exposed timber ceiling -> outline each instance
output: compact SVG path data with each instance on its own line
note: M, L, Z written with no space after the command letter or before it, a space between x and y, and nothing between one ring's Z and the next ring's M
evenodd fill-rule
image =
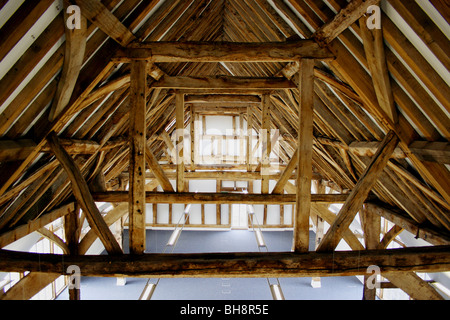
M404 228L434 245L448 245L450 238L450 151L449 28L450 10L445 1L433 0L402 1L322 0L130 0L0 1L0 232L0 248L65 216L81 207L95 235L81 241L76 222L67 222L66 239L60 239L67 251L84 252L98 235L109 254L119 254L122 250L107 227L129 213L128 205L119 205L103 218L93 206L94 201L129 202L124 186L130 181L130 209L140 213L139 205L133 207L133 198L161 186L164 192L148 194L144 202L179 203L192 199L198 203L224 203L292 204L305 199L312 204L294 212L294 248L302 252L301 217L322 217L331 226L318 248L319 253L333 251L341 237L355 250L364 248L359 240L352 241L347 229L363 203L367 203L364 224L366 249L381 249L378 214L397 225L384 234L393 238ZM171 137L176 129L187 128L196 117L192 110L200 115L231 114L250 124L252 129L278 129L283 139L278 150L279 170L269 178L261 178L259 172L271 163L265 158L251 166L243 156L227 167L199 165L193 157L182 167L170 161ZM262 196L249 194L236 197L223 194L191 195L183 184L191 179L236 180L262 180ZM309 194L311 177L317 184L319 193L326 184L338 193L324 200ZM371 5L381 6L381 29L368 29L366 21L374 18L366 10ZM80 28L68 29L67 23L76 13L63 14L69 5L77 5L81 10ZM299 105L306 105L312 101L312 138L305 142L302 135L308 138L307 111L299 115ZM146 164L148 183L145 190L139 190L138 164L143 158ZM317 202L345 203L337 218ZM134 214L130 221L131 235L145 227L145 222ZM269 193L264 186L269 180L276 181L275 190ZM312 177L294 169L311 166ZM137 236L130 249L137 251L142 240ZM144 97L144 111L139 113L140 97ZM129 132L139 132L139 124L144 132L135 136ZM306 97L309 88L313 90L311 100ZM307 161L308 146L313 156ZM175 188L168 180L177 179ZM147 145L139 146L143 136ZM287 181L297 179L296 185Z

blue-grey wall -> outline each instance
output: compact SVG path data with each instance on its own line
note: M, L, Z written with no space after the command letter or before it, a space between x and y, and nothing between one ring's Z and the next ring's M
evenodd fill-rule
M268 300L272 299L267 279L253 278L231 278L227 279L215 278L205 279L186 278L182 279L161 279L153 297L154 300ZM258 252L254 232L246 230L218 231L190 231L184 230L181 235L176 247L173 253L220 252ZM311 287L311 278L279 278L286 300L346 300L361 300L363 289L361 282L355 277L323 277L321 281L322 287L316 289ZM95 278L83 277L81 281L81 299L86 300L137 300L142 292L147 281L146 279L128 278L125 286L117 286L115 278ZM281 251L290 251L292 242L292 232L286 231L265 231L263 235L270 252ZM152 253L162 252L171 234L171 231L152 231L147 231L147 252ZM125 229L124 240L124 248L127 252L128 244L128 233ZM67 289L57 299L68 300ZM312 232L310 239L315 239ZM157 278L150 281L156 282ZM276 279L271 279L272 283Z

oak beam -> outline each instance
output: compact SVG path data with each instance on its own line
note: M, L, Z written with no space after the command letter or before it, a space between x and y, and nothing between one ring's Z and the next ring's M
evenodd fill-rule
M450 164L450 142L437 142L419 141L415 141L408 146L409 149L419 160L435 162L443 164Z
M295 89L296 87L294 83L288 80L280 78L254 78L232 77L225 76L209 77L176 76L163 76L160 80L153 83L151 88L186 90L194 89L209 90L214 89L253 90L289 89Z
M119 257L101 255L97 256L75 256L27 253L0 250L0 271L9 272L39 271L49 273L66 274L67 266L73 264L79 266L83 276L110 277L126 276L139 277L171 278L194 277L200 278L209 277L219 278L224 277L301 277L324 276L347 276L364 275L371 264L379 266L382 274L392 274L409 271L428 272L450 271L450 249L447 245L434 247L419 247L383 250L339 251L328 253L309 252L300 254L291 252L273 253L232 253L164 254L126 255Z
M0 249L35 231L54 221L71 213L75 208L75 203L70 203L54 210L50 212L44 214L37 219L33 220L26 224L17 227L13 229L0 234Z
M208 104L231 104L229 105L243 104L247 105L254 104L260 104L262 99L257 96L251 95L223 95L219 94L213 95L187 95L185 98L185 103Z
M246 194L224 193L192 193L186 192L180 193L146 192L146 203L161 203L172 204L176 203L181 204L187 203L194 204L215 204L219 203L242 204L292 204L296 202L296 194L283 194L279 195L269 194ZM103 202L128 202L128 192L120 191L103 192L93 193L94 201ZM350 195L347 194L311 194L311 202L324 203L330 204L335 203L344 203Z
M400 141L393 131L390 131L381 144L377 152L359 180L352 192L337 216L337 218L324 237L321 243L317 249L319 251L333 251L337 246L342 237L341 233L349 227L355 216L361 208L369 193L377 181L378 177L383 171L387 164L392 153Z
M145 198L145 178L147 142L146 139L146 108L147 86L147 61L134 61L131 65L130 102L129 139L130 152L129 169L130 174L129 185L129 209L130 243L130 252L136 254L142 254L145 249L145 215L146 211Z
M59 139L60 143L69 154L93 154L97 152L108 150L124 144L125 140L121 138L109 141L101 147L97 142L90 140L64 139ZM26 159L27 155L38 145L31 139L20 139L16 140L0 140L0 162L8 162ZM45 144L40 151L43 152L51 152L50 148Z
M376 249L380 243L381 223L381 217L365 206L364 205L360 213L360 217L363 229L363 232L365 247L367 250L371 250ZM367 285L370 275L365 275L364 279L363 300L376 300L376 288L369 288Z
M311 196L312 164L313 128L314 90L314 60L306 59L300 60L299 83L300 98L299 111L298 147L297 182L296 189L297 196L294 217L294 241L293 245L295 252L307 252L309 249L309 224Z
M373 5L377 5L380 0L352 0L348 5L339 12L332 20L325 24L320 28L313 34L313 38L317 40L320 44L326 45L330 43L355 22L363 15L366 13L368 8Z
M444 299L433 286L428 283L421 278L414 272L406 272L386 276L387 279L394 285L402 290L409 295L411 299L418 300L444 300Z
M176 184L177 192L184 192L185 179L184 178L185 165L184 160L184 121L185 117L184 108L184 95L177 92L175 101L176 107L176 136L177 140L176 145L176 159L177 171Z
M1 295L0 300L29 300L50 284L62 275L58 273L44 273L37 271L35 272L31 272L21 279L2 296Z
M271 122L270 118L270 95L266 94L262 96L261 111L261 128L260 139L262 148L261 159L261 193L265 194L269 193L269 176L270 164L271 142L270 126Z
M296 61L303 58L309 58L321 60L327 60L335 58L326 48L321 48L314 40L299 40L301 41L285 42L251 43L225 42L153 42L133 43L126 49L119 51L115 59L123 62L132 59L142 59L151 61L155 63L193 62L285 62Z
M165 192L175 192L172 185L161 167L161 166L156 158L147 145L145 155L147 163L150 168L158 181Z
M290 179L293 172L297 166L298 164L298 147L294 152L294 153L290 161L281 175L274 188L272 191L272 194L283 194L284 192L284 188L289 179Z
M119 254L123 254L122 250L104 220L95 203L88 186L83 176L73 160L59 143L58 138L55 133L50 133L47 139L49 145L58 160L66 172L71 182L73 194L85 214L86 217L91 228L95 231L102 242L107 252L112 255Z
M388 208L383 207L379 204L370 202L364 204L369 208L375 213L415 235L418 238L420 238L434 245L450 245L450 235L442 233L442 231L436 230L430 227L422 226L415 221L408 215L405 213L398 212Z
M360 18L360 34L362 38L365 52L369 69L372 76L373 83L379 105L385 112L393 123L398 123L398 116L394 100L394 97L391 85L389 73L386 60L384 44L383 31L380 29L369 30L366 26L367 18L364 16Z
M132 41L136 40L136 38L130 30L122 24L118 18L104 5L98 0L73 0L80 8L83 15L110 37L123 46L127 46Z
M80 28L68 29L70 28L65 28L65 51L63 68L54 99L50 108L49 121L52 122L66 106L69 102L71 97L83 63L85 53L87 38L87 20L82 16L80 19ZM67 7L67 3L64 3L64 21L68 20Z
M250 172L252 167L253 157L252 149L253 147L253 110L251 106L247 106L247 122L246 149L246 166L247 172Z

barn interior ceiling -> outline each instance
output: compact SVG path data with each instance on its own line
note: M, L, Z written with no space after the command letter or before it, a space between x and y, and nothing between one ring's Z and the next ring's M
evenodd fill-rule
M363 266L378 265L386 279L415 299L443 299L436 289L414 272L450 272L450 152L449 29L450 10L445 1L433 0L402 1L398 0L151 0L73 0L0 1L0 249L0 272L30 272L2 295L0 299L23 298L23 287L30 298L66 271L61 267L61 258L81 267L83 273L92 276L232 276L281 277L290 276L365 275ZM189 204L199 209L186 222L186 228L225 229L233 227L234 204L249 205L260 217L260 228L293 229L293 252L279 253L160 255L145 252L145 231L152 228L176 228L179 216ZM10 251L4 248L36 231L59 247L63 253L37 258L35 253ZM387 248L404 230L427 242L428 247L391 249ZM85 254L98 238L108 256L90 256ZM120 238L124 227L129 229L129 247L126 255ZM317 234L315 251L308 251L310 228ZM375 299L376 289L365 288L364 299ZM361 228L360 237L353 232L350 225L357 220ZM48 226L61 220L61 234ZM350 250L337 250L341 240ZM330 266L331 261L339 261L340 268ZM357 256L359 269L353 268ZM75 289L71 297L80 298Z

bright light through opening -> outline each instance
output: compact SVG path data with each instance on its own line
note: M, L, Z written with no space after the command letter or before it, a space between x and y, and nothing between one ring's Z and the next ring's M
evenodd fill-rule
M273 284L274 285L270 285L270 289L274 300L285 300L285 298L281 288L279 285Z
M179 237L181 233L181 228L178 228L174 230L167 244L167 246L174 246L178 240Z
M150 283L148 283L144 289L139 299L140 300L151 300L153 294L156 288L156 284Z
M255 232L257 242L259 247L265 247L266 245L264 241L262 233L260 229L256 229Z

